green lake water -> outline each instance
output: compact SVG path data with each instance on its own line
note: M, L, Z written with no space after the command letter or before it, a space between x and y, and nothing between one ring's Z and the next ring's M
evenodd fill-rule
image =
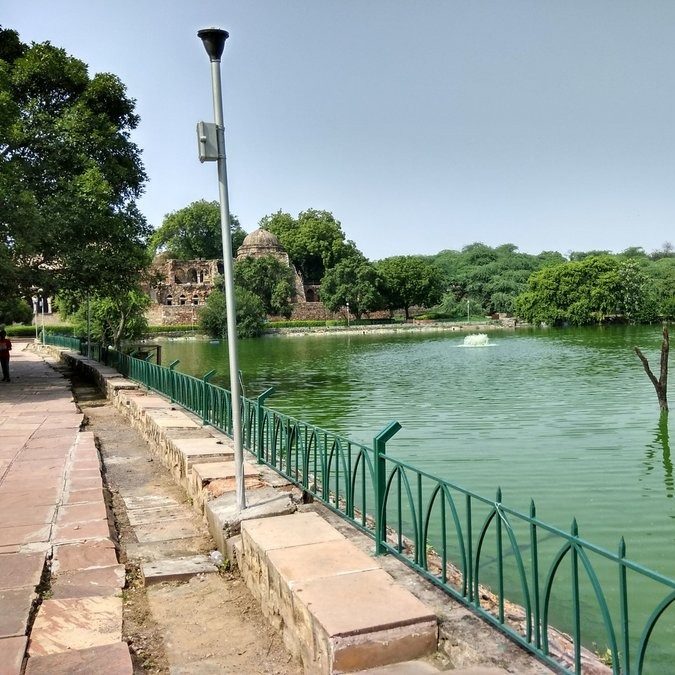
M288 414L366 444L389 420L398 420L403 428L388 444L387 453L491 499L500 485L504 503L526 513L531 499L535 500L538 518L567 531L576 516L582 538L616 552L620 536L625 536L628 558L675 578L675 485L666 425L660 424L656 394L631 347L639 344L657 372L661 333L659 327L619 327L599 329L491 332L489 347L463 348L463 334L452 332L271 337L240 342L240 365L247 397L254 396L271 385L277 391L266 404ZM164 364L179 358L181 371L197 376L216 368L216 381L227 387L227 344L204 341L162 340Z

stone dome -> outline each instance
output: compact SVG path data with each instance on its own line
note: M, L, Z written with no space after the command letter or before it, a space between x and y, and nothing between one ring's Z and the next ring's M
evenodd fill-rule
M270 248L276 248L283 251L283 248L277 237L267 229L259 228L246 236L241 246L260 246Z
M286 252L275 235L266 229L260 228L247 235L237 252L237 257L272 255Z

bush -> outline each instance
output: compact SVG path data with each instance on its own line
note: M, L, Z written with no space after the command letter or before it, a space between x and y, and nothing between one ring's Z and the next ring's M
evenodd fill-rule
M5 328L8 336L13 337L35 337L35 325L25 325L13 324L15 325L10 325ZM46 324L45 329L46 333L64 335L70 336L73 335L73 326L64 324ZM38 324L38 333L42 330L41 324Z
M158 334L178 332L182 333L185 332L190 332L200 327L198 323L192 324L184 324L162 325L151 325L147 327L147 334Z

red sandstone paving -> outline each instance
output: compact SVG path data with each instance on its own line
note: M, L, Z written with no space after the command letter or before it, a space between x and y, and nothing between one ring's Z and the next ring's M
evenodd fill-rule
M9 527L0 527L0 546L5 546L15 544L23 544L37 542L45 542L49 541L51 525L47 524L41 524L39 525L33 525Z
M56 525L53 532L52 541L57 544L64 543L75 543L91 539L110 539L110 530L107 520L96 520L98 521L80 522L80 523Z
M94 597L50 599L43 602L38 612L31 634L28 648L30 656L51 654L121 642L122 618L122 601L120 597L107 596L105 597Z
M66 488L71 491L75 491L89 489L97 489L102 490L103 484L100 474L96 476L79 476L76 474L69 478Z
M62 598L83 597L116 595L125 584L125 569L123 565L116 564L105 567L95 567L88 569L59 573L53 578L51 587L54 598L58 599Z
M97 567L116 565L118 561L115 547L111 541L105 540L99 540L80 543L59 545L54 548L54 555L53 572L60 573Z
M55 505L48 505L28 506L24 503L20 502L3 509L0 519L0 527L9 527L29 525L47 524L52 522L55 512Z
M113 644L49 655L28 658L25 675L93 675L132 675L133 669L128 646L124 641Z
M57 502L61 490L60 486L54 486L47 489L27 491L26 488L19 485L13 485L11 490L0 482L0 513L2 513L4 508L14 500L19 501L27 500L26 503L35 505L54 504Z
M64 493L63 500L63 504L74 504L86 502L95 502L104 499L102 489L96 488L89 488L91 489L75 490L68 490Z
M98 502L90 502L86 503L60 507L57 518L57 525L77 524L84 521L103 520L107 519L107 510L102 499Z
M35 588L39 583L45 563L45 553L9 553L11 554L0 555L0 591L24 587Z
M27 637L24 636L0 639L0 675L19 675L22 666L27 644Z
M33 603L37 596L33 588L27 587L0 591L0 636L1 638L25 635L31 610Z

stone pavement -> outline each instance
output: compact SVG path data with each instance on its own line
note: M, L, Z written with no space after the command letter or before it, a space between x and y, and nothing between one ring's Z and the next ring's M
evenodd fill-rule
M19 673L44 674L88 672L116 674L133 673L127 644L122 641L122 603L120 590L125 582L124 566L118 564L114 539L108 523L99 456L91 433L80 431L83 418L72 398L69 382L21 343L16 343L11 364L12 381L0 386L0 675Z

